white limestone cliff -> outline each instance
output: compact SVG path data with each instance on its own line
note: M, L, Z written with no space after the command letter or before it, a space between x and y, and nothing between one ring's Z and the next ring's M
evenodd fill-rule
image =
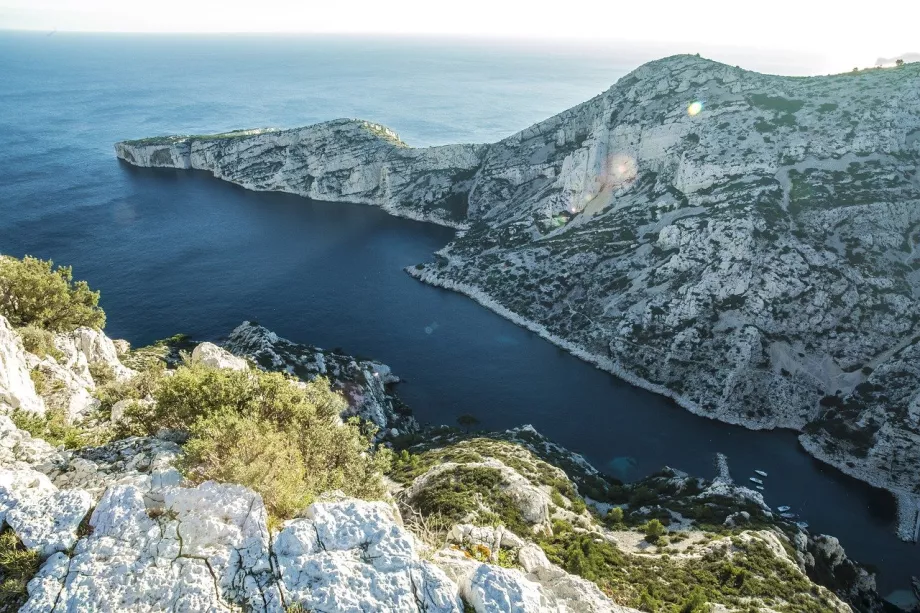
M919 422L915 418L920 376L915 366L920 334L920 117L920 64L823 77L793 78L760 74L691 56L676 56L642 65L599 96L491 145L410 149L380 127L358 121L337 121L297 130L213 138L179 137L117 143L117 156L137 165L199 168L253 189L279 189L320 199L372 203L400 215L443 222L449 207L451 224L467 228L430 263L407 270L425 282L459 291L629 382L666 395L694 413L753 428L791 428L803 431L802 444L810 453L852 475L893 492L901 502L902 537L916 539L920 528Z
M37 393L33 382L29 374L30 370L26 353L19 338L5 317L0 316L0 413L5 413L17 409L43 415L45 409L44 403Z

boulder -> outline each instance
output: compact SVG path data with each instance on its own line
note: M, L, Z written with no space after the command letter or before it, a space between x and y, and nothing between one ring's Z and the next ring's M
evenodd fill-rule
M191 357L192 363L202 364L209 367L242 371L247 370L249 367L245 360L236 356L212 343L205 342L196 346Z
M119 353L113 341L101 331L86 327L80 327L72 332L58 334L55 338L55 345L64 355L62 365L83 377L92 380L87 367L91 364L103 364L109 367L117 379L126 379L133 375L134 371L124 366L119 359Z
M289 521L277 536L274 549L281 577L285 602L302 604L307 610L338 611L375 611L396 613L406 611L459 612L463 610L456 587L439 568L418 558L412 536L398 524L392 508L385 503L349 500L335 503L315 503L308 509L306 518Z
M92 505L92 495L82 490L58 490L45 475L31 469L8 470L0 468L0 524L5 522L27 548L39 551L45 557L72 547L77 540L77 529Z

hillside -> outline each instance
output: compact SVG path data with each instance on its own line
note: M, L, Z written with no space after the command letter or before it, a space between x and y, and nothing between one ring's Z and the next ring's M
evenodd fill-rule
M902 539L917 540L920 520L920 378L916 357L920 343L920 94L920 64L825 77L795 78L764 75L690 56L674 56L642 66L593 99L494 144L410 149L391 131L367 122L342 120L294 130L197 137L169 137L117 143L117 156L136 165L201 169L253 189L288 191L323 200L365 202L401 215L465 228L433 261L408 270L422 281L460 291L631 383L668 395L694 413L753 428L800 429L805 449L849 474L894 492L900 503Z

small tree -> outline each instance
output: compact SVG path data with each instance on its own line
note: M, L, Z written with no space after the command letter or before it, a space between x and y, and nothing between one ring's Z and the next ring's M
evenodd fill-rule
M682 604L680 608L680 613L709 613L711 610L711 606L707 603L706 596L702 589L700 587L696 587Z
M612 507L608 512L606 516L606 521L608 525L613 526L617 526L623 523L624 515L624 510L620 507Z
M896 60L895 65L899 67L904 65L904 60L899 58L899 59Z
M105 314L98 304L100 292L91 290L85 281L73 281L72 267L54 267L53 262L27 256L21 260L7 256L0 256L0 313L15 327L33 326L54 332L68 332L82 326L100 329L105 326Z
M646 535L645 540L651 543L657 542L667 531L661 522L657 519L650 519L646 525L645 532Z
M457 418L457 423L462 427L469 433L472 427L477 425L481 422L474 416L469 414L464 414Z

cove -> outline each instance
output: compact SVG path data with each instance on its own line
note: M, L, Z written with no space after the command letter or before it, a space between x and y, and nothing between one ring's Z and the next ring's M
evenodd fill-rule
M555 441L585 455L597 467L625 480L640 478L667 465L699 476L715 476L714 453L726 453L735 481L745 484L755 468L767 471L765 498L770 506L789 505L809 522L813 532L836 535L852 558L878 567L881 594L905 587L916 568L917 548L894 537L895 508L891 497L814 460L800 449L794 432L784 431L755 432L689 414L664 398L621 382L457 293L421 284L402 270L425 260L454 236L451 229L392 217L372 206L316 202L288 194L251 192L197 172L139 169L117 163L126 194L103 206L58 210L54 224L23 220L13 234L4 236L4 251L16 255L30 253L74 264L78 275L102 290L110 335L141 345L179 332L217 342L243 319L252 319L288 338L384 361L404 380L397 391L422 423L453 424L460 414L475 414L484 429L500 429L529 423Z

